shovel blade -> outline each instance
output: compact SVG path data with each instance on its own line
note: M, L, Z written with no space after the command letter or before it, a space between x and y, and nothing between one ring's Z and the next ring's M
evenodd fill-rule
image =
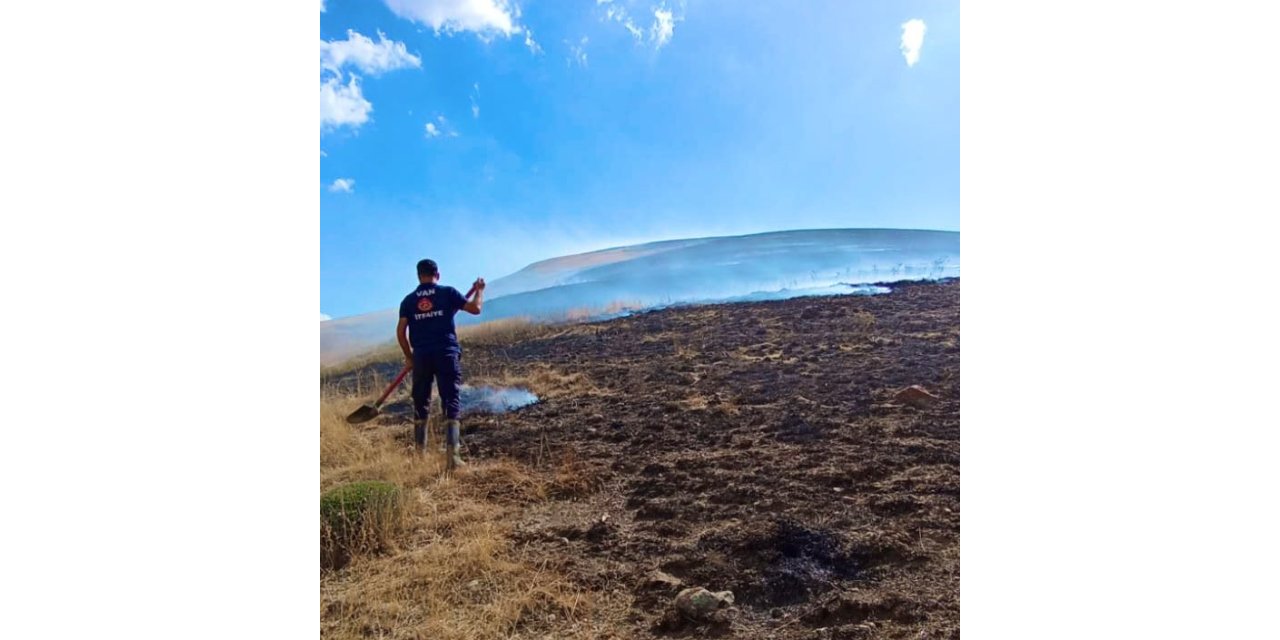
M368 404L364 404L347 417L347 422L351 424L356 424L366 422L373 419L379 415L379 408L373 405Z

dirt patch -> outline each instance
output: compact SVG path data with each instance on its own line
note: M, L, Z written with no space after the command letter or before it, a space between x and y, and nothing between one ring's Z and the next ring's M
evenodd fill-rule
M747 606L766 608L798 604L835 587L838 581L857 579L864 567L862 559L851 553L850 546L838 532L815 529L785 518L748 528L731 528L703 536L697 543L698 548L734 559L728 571L719 571L715 564L695 565L683 579L701 584L723 585L734 592L740 602Z

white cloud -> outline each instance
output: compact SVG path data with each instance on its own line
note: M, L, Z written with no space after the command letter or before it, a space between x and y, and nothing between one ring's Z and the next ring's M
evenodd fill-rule
M329 321L327 320L332 320L332 317L322 312L320 312L320 322Z
M525 37L525 44L534 55L539 55L543 53L543 50L539 44L533 39L531 30L527 28L524 29Z
M650 40L654 43L655 49L659 49L670 41L673 35L674 29L674 22L672 12L663 7L654 9L655 20L650 30Z
M637 25L625 7L620 4L615 4L610 0L597 0L597 6L606 6L603 19L618 23L631 35L638 44L648 41L657 50L669 43L674 35L674 24L684 20L683 15L678 16L664 4L657 5L652 7L654 19L649 28L646 36L646 31ZM682 13L684 9L684 2L680 2L679 6Z
M635 38L637 42L642 42L644 38L644 32L636 26L624 7L617 5L610 4L610 0L603 2L597 1L597 5L608 4L609 5L605 12L605 16L607 20L611 20L619 23Z
M564 42L569 48L571 56L565 59L570 66L575 62L581 67L586 67L588 64L588 58L585 47L588 42L588 36L583 36L578 44L574 44L567 41Z
M343 84L339 76L331 76L320 84L320 119L322 128L334 128L344 126L358 127L368 120L369 114L372 110L372 104L363 97L356 75L351 75L348 84Z
M927 28L925 22L920 19L912 19L902 24L901 50L909 67L913 66L918 61L921 48Z
M458 133L449 123L443 115L439 115L434 122L428 121L424 126L425 135L429 138L435 138L443 135L449 137L457 137Z
M321 84L320 89L321 130L347 126L358 128L368 120L373 105L363 96L359 83L360 78L349 71L350 66L372 75L376 75L397 69L422 66L420 58L408 52L404 43L388 40L383 33L378 32L378 42L349 29L346 40L320 41Z
M325 12L325 0L320 0L320 12L323 13Z
M338 72L344 67L350 65L370 75L376 75L389 71L403 68L420 67L421 63L420 58L408 52L405 43L388 40L381 31L377 32L379 39L376 43L371 39L353 30L348 30L346 40L320 41L320 60L322 68Z
M339 178L334 180L332 184L328 188L329 191L335 193L353 193L355 181L353 179Z
M521 32L522 28L516 23L520 13L519 7L509 0L383 0L389 9L398 16L427 25L438 32L470 31L483 35L501 34L505 37Z

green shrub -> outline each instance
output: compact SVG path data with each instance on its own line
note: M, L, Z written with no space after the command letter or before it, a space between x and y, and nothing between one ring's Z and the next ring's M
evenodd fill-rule
M321 529L321 566L329 568L339 568L345 565L355 553L381 550L403 522L403 495L397 486L386 482L370 481L351 483L334 488L322 495L320 503Z

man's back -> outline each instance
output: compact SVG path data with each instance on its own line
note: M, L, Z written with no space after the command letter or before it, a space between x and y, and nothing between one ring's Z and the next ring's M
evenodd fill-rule
M414 351L435 352L460 351L455 329L454 316L466 303L464 296L455 288L437 284L421 284L402 301L399 316L408 320L409 341Z

